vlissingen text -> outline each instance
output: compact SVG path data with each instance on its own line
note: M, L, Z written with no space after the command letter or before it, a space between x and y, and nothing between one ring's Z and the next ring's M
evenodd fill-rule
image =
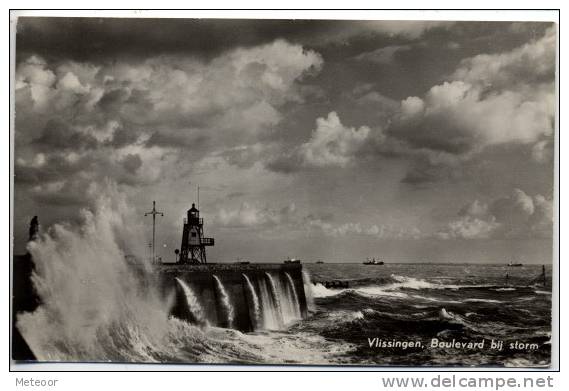
M411 348L420 349L429 348L433 349L440 348L445 349L482 350L484 349L501 351L505 349L514 350L535 350L539 349L539 345L535 343L527 343L516 341L507 343L501 340L497 340L493 339L489 340L484 339L474 340L440 340L437 338L432 338L428 344L424 344L422 340L409 340L387 339L382 339L378 337L366 338L370 348L393 348L405 350Z

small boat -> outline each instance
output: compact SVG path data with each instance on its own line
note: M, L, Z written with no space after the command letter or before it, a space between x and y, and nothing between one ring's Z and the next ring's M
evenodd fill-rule
M524 265L521 263L515 263L510 261L507 265L509 267L520 267Z
M286 264L300 264L301 262L301 260L299 259L291 258L293 259L289 258L283 262Z
M384 261L379 260L379 261L374 258L373 259L367 258L368 259L364 262L362 263L365 265L384 265Z
M315 263L317 264L324 264L324 262L320 260Z

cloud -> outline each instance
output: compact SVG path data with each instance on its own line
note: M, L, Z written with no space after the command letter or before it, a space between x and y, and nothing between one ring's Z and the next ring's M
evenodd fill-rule
M353 40L365 37L370 38L370 37L377 38L377 36L392 38L401 38L409 40L415 40L419 38L429 31L435 29L447 29L452 26L455 22L441 21L391 21L387 20L381 21L375 20L373 21L334 21L333 27L314 33L309 37L316 45L320 45L328 43L347 43Z
M423 238L424 234L416 227L408 228L374 224L366 226L360 223L349 222L338 224L318 218L306 218L307 222L307 226L311 229L323 232L325 235L333 237L343 237L349 235L359 235L377 239L396 240L413 240Z
M449 223L445 231L438 232L437 236L442 239L486 239L491 237L496 229L500 226L493 218L485 220L470 216L465 216L460 219Z
M140 129L149 133L177 132L179 137L171 137L171 147L178 146L180 136L194 139L197 133L219 142L221 133L228 131L235 138L247 139L269 130L281 120L278 107L288 102L301 102L303 98L302 90L297 82L320 69L323 61L319 54L283 40L255 47L233 49L207 62L192 57L176 56L151 57L139 62L119 62L100 65L71 62L51 65L37 56L32 56L18 65L16 77L17 107L24 115L62 117L68 122L99 127L110 119L117 122L117 128L136 123ZM32 102L31 106L25 104L26 98ZM163 142L170 137L162 137Z
M137 154L127 154L123 160L121 161L122 165L128 173L133 174L135 174L138 169L142 166L142 161L139 155Z
M34 140L33 143L38 150L54 151L55 150L72 150L78 152L85 149L93 149L97 147L98 143L97 139L88 133L84 133L72 128L69 124L57 119L52 119L47 122L40 137Z
M263 153L265 147L256 147L261 139L269 137L282 118L281 107L291 102L300 103L305 99L300 83L319 70L323 62L320 54L283 40L276 40L262 45L235 48L210 59L180 54L147 57L143 59L125 59L109 62L80 62L64 59L51 62L36 55L27 56L16 65L16 126L18 157L15 167L17 194L29 193L40 206L57 205L65 201L61 189L73 191L73 198L66 201L75 204L83 198L85 206L89 204L85 183L110 179L119 184L135 187L146 186L171 175L179 175L181 160L188 167L209 155L241 145L257 154ZM234 158L235 164L252 165L242 159Z
M398 151L417 160L403 181L410 184L433 183L442 178L452 176L461 163L472 159L487 148L514 145L526 147L536 161L543 163L551 161L555 114L554 72L555 68L555 28L549 28L542 37L507 52L492 54L482 54L462 60L458 68L442 83L431 87L423 96L410 96L401 100L398 112L392 119L385 131L388 138L400 141ZM384 147L399 145L390 141L383 144Z
M449 223L446 228L438 232L436 236L443 239L459 238L464 239L513 238L548 238L552 237L553 221L553 201L539 194L532 197L519 189L514 189L510 195L495 200L488 204L476 200L462 208L459 212L459 218Z
M553 163L554 152L553 147L553 139L547 140L542 140L536 143L532 148L532 157L536 162L543 163Z
M485 54L465 59L451 77L451 81L432 87L423 99L416 97L411 97L402 102L402 110L400 135L415 144L457 153L466 152L492 145L510 143L533 144L552 135L555 109L553 82L555 65L555 30L551 27L542 38L508 52L490 55ZM404 127L416 125L417 138L409 134Z
M463 154L479 151L488 146L510 143L531 144L538 142L543 137L551 136L553 131L554 108L552 91L547 87L536 88L531 91L504 91L489 93L477 86L461 81L453 81L432 87L423 99L411 96L402 102L401 115L396 125L390 128L392 136L406 140L414 148L424 148L456 154Z
M427 31L436 28L448 28L454 24L454 22L446 21L428 21L371 21L365 22L366 26L372 31L386 34L392 36L398 35L413 39L419 38L422 35Z
M377 63L382 64L387 64L392 63L395 59L398 52L407 51L411 49L411 45L391 45L389 46L383 47L369 52L365 52L355 57L357 60L364 61L368 61Z
M245 202L235 209L221 208L216 217L214 223L219 226L237 228L268 228L287 223L295 213L297 207L292 203L277 210Z
M518 84L539 83L552 80L555 75L556 37L556 30L553 26L547 29L543 37L521 46L509 52L494 54L482 54L463 60L458 68L453 74L452 79L461 80L468 83L485 85L493 89L510 88Z
M367 140L370 133L370 128L366 126L356 129L352 127L347 127L342 124L336 112L330 112L327 118L318 118L316 122L317 125L309 141L303 144L300 148L300 152L306 165L319 167L332 166L337 166L342 167L347 165L354 157L362 146Z

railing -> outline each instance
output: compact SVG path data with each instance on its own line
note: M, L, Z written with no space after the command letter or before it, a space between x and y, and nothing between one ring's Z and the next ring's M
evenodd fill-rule
M203 225L203 218L190 218L189 221L190 224L193 225ZM183 219L184 226L186 224L188 224L188 220L185 216Z
M201 244L203 244L205 246L214 246L214 238L208 238L204 237L203 239L202 237Z

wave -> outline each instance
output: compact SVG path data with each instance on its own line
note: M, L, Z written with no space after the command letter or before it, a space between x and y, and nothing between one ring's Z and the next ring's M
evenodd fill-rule
M464 301L451 300L417 295L404 291L439 290L481 289L490 289L500 291L505 291L516 290L516 288L510 287L500 287L490 284L477 284L467 285L445 284L430 282L422 279L392 274L389 280L384 279L383 281L389 281L389 283L383 284L375 284L358 286L351 288L327 288L320 283L312 284L311 289L312 296L316 298L326 298L336 296L347 293L352 293L363 296L382 296L398 298L414 298L427 301L457 304L463 303ZM483 301L486 299L470 299L470 301Z
M497 300L491 299L473 298L469 298L471 299L465 299L464 302L481 303L494 303L498 304L500 303L504 303L504 301Z
M349 290L350 289L331 289L327 288L323 285L320 283L315 283L317 284L313 284L310 290L312 294L312 297L317 298L321 298L326 297L335 296Z

